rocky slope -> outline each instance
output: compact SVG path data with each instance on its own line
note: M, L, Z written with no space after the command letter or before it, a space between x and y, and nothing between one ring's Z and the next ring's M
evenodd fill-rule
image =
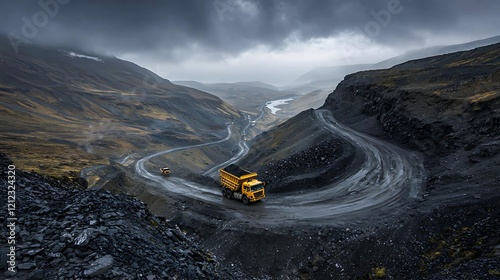
M247 155L238 164L250 170L257 170L263 181L267 183L266 191L271 192L284 192L300 190L309 190L323 186L336 180L350 168L354 168L359 162L352 160L356 157L354 148L350 143L325 131L315 119L312 110L307 110L292 118L288 121L256 137L252 144L252 148Z
M498 43L500 42L500 36L492 37L460 44L444 46L436 46L413 50L398 56L373 64L365 64L353 65L337 66L317 68L303 74L303 75L293 82L285 89L292 89L304 93L319 89L327 89L331 92L346 75L364 70L381 69L389 68L402 63L412 60L421 59L427 57L434 56L456 52L470 50L480 47Z
M500 98L500 43L475 50L440 56L410 62L385 70L361 72L347 76L327 99L323 108L331 110L338 120L359 131L375 136L385 138L401 146L420 151L425 155L430 175L429 188L434 188L435 184L452 185L456 182L475 182L482 185L482 189L470 188L468 193L495 192L500 172L498 164L499 150ZM258 137L253 142L253 150L240 162L247 167L259 170L263 174L283 174L292 172L291 164L304 169L311 165L320 167L319 163L314 162L316 158L328 157L329 153L321 148L322 143L333 137L325 132L315 120L308 110ZM339 144L337 140L330 152L334 152L339 147L343 148L333 156L348 156L348 146ZM440 187L443 194L450 190ZM271 178L265 178L271 181L276 181ZM273 183L269 188L274 188Z
M2 240L7 240L7 236L14 236L15 245L15 274L5 268L5 279L236 279L217 261L215 256L192 241L178 226L162 217L153 215L144 203L128 195L111 193L103 190L86 190L32 173L27 173L17 169L15 173L16 197L16 208L12 217L17 217L13 233L3 229L0 233ZM1 167L0 184L7 186L7 168L12 162L2 154L0 160ZM2 246L1 252L2 268L7 262L7 248ZM1 197L2 205L7 205L6 191ZM6 215L1 215L2 224L6 224Z
M26 169L57 176L68 176L69 171L78 171L85 166L108 162L108 158L117 158L134 153L174 146L180 143L196 143L223 137L226 133L226 123L238 120L240 116L237 111L217 97L198 90L176 85L137 65L114 57L86 54L75 51L27 45L16 54L3 35L0 39L0 113L2 117L0 143L0 149L11 156L16 164Z
M445 46L437 46L414 50L401 55L380 62L373 65L372 69L376 69L387 68L412 60L419 59L431 56L435 56L445 54L462 51L471 50L476 48L493 44L496 44L500 42L500 35L492 37L465 43Z
M474 50L444 55L408 62L386 70L360 72L346 77L326 101L324 107L330 109L338 120L364 132L385 137L410 148L422 151L426 156L426 162L430 171L429 190L433 190L433 195L442 199L450 198L447 192L455 192L453 199L469 194L478 195L497 194L500 177L500 133L500 43Z

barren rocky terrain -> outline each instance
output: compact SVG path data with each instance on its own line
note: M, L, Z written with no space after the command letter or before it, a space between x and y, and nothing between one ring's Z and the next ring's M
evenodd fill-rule
M17 207L15 211L17 219L15 222L16 274L4 269L4 279L236 279L236 273L222 267L213 254L199 246L175 223L153 214L144 203L128 195L119 195L103 190L87 190L33 173L16 170L15 174ZM1 155L1 184L7 186L7 167L13 163L5 155ZM7 247L2 246L1 252L2 268L7 262ZM7 240L8 231L1 231L2 240ZM1 201L7 206L7 196L2 196ZM6 223L6 215L2 215L2 224Z

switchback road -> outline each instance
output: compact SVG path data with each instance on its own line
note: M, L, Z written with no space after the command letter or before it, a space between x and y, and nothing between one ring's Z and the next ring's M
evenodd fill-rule
M274 194L267 194L264 201L247 206L238 201L223 198L219 189L211 188L176 177L167 178L151 173L145 168L144 163L156 156L188 149L218 144L231 138L231 124L228 128L228 136L224 139L208 143L171 149L147 156L137 161L135 168L137 174L147 179L157 182L167 192L179 194L223 208L222 213L226 213L234 219L252 221L252 224L269 227L274 225L312 223L345 224L369 221L381 215L391 215L403 209L409 200L419 200L421 195L420 191L425 174L422 160L417 154L405 150L383 140L366 135L351 129L337 122L328 110L315 110L315 116L324 128L339 137L343 138L355 146L359 158L362 162L359 169L353 170L343 180L327 186L307 192L297 192ZM240 152L228 161L209 170L206 174L212 173L221 166L236 161L244 155L248 149L245 142L240 140Z

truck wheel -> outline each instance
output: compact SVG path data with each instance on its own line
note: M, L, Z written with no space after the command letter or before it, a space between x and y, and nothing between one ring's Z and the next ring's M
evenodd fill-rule
M222 189L222 196L225 197L226 197L226 190L224 189Z
M228 199L232 199L233 196L231 190L227 189L226 190L226 196Z
M249 200L247 196L243 196L242 198L242 202L246 205L248 205L250 201Z

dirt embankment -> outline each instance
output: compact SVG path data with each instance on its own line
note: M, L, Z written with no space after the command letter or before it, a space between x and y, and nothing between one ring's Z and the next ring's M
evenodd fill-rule
M324 107L330 109L338 120L360 131L390 139L396 143L423 152L426 157L426 164L430 173L428 188L432 194L441 199L450 198L449 192L455 193L451 200L458 199L458 196L481 195L485 196L489 193L497 194L500 177L499 157L500 147L500 44L469 51L456 53L408 62L386 70L360 72L346 77L326 101Z
M337 180L349 170L355 169L358 162L352 161L357 153L351 144L340 137L336 137L324 129L315 117L313 110L307 110L292 118L288 121L256 137L251 144L251 150L238 164L248 169L257 171L261 178L267 185L267 192L285 192L301 190L309 190L323 186Z

